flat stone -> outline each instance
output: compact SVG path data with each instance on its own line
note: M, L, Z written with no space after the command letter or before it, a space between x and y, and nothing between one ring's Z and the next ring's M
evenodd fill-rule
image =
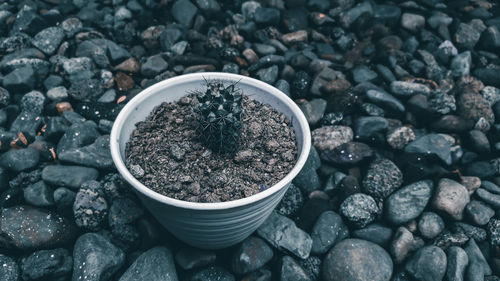
M302 281L309 281L311 280L307 273L304 270L297 261L295 261L292 257L288 256L283 256L281 264L280 276L281 280Z
M379 106L387 110L389 110L397 113L401 113L405 112L405 106L396 98L389 94L384 91L380 91L372 89L367 91L366 96L370 101Z
M435 155L445 163L448 165L452 164L451 150L451 146L449 142L443 135L437 134L429 134L418 138L407 145L404 150L408 153L412 153L426 155Z
M192 24L194 18L198 10L198 9L191 1L187 0L178 0L172 5L171 12L173 17L176 21L189 28Z
M44 181L39 181L24 188L24 198L26 202L32 205L37 206L43 207L50 206L54 204L53 191L50 187L45 184Z
M70 221L54 212L33 207L21 205L9 208L3 208L0 217L0 235L2 238L0 241L0 248L23 250L30 250L51 247L59 247L65 245L73 240L76 233L76 229Z
M300 258L304 259L308 257L310 253L312 245L312 240L309 234L298 228L292 220L273 211L266 221L257 229L257 234L268 242L274 247L280 250L284 250L289 252Z
M390 86L391 92L398 96L406 98L408 98L414 95L421 94L426 96L430 95L431 91L427 86L422 84L403 81L393 81Z
M467 189L462 185L455 181L446 178L442 178L437 186L432 204L434 208L440 211L444 212L456 220L461 220L463 216L463 211L465 207L470 201L469 195Z
M134 262L125 272L120 278L119 281L147 280L156 281L177 281L178 279L175 267L174 259L170 250L161 246L152 248L140 255Z
M73 249L73 259L74 259L72 280L85 280L94 281L107 280L122 267L125 261L125 253L110 242L102 235L95 233L85 233L78 238ZM157 270L159 270L163 267L158 267Z
M453 246L447 249L447 267L446 276L447 280L454 281L463 281L465 271L469 261L467 254L463 249L457 246Z
M404 227L399 227L395 233L389 249L391 254L394 258L394 259L397 264L401 264L405 260L412 249L414 242L414 237L412 233L408 229Z
M64 162L85 166L92 167L99 169L112 169L114 165L109 148L109 135L104 135L97 138L94 143L87 146L67 149L62 152L58 155L59 159Z
M179 250L175 256L175 260L179 266L185 270L188 270L209 265L215 262L217 255L212 251L204 250L196 248L184 247Z
M479 269L481 270L483 275L490 275L492 274L492 270L482 252L478 246L474 239L469 239L469 240L464 248L463 248L467 254L467 255L469 259L469 267L467 271L470 271L472 266L474 265L481 268ZM467 281L467 276L466 279Z
M465 214L474 224L479 225L486 225L495 214L495 211L480 201L474 200L472 200L466 205L465 210Z
M349 232L347 226L343 222L341 217L336 213L332 211L326 211L321 214L315 223L312 230L311 235L312 241L312 245L311 254L323 254L327 252L331 247L340 241L348 237Z
M56 186L61 186L68 187L74 189L78 189L84 182L98 179L99 173L96 169L92 168L77 166L52 165L45 167L42 171L42 179L46 182Z
M353 132L351 128L346 126L340 126L326 126L318 128L312 131L312 136L313 144L320 153L326 150L332 150L337 147L344 143L349 142L353 140Z
M149 57L141 66L141 74L142 74L147 77L153 77L161 73L167 69L168 65L168 64L161 56L157 55L155 56Z
M381 247L373 243L364 240L356 239L347 239L342 241L332 248L323 261L322 270L322 276L325 281L344 281L361 280L384 281L389 281L393 271L393 263L388 253Z
M29 147L27 148L18 149L14 150L10 150L4 153L0 157L0 165L4 168L18 173L19 172L27 170L32 169L37 166L40 159L40 155L39 151L33 148Z
M411 277L417 280L422 280L437 281L442 280L446 272L446 266L447 262L446 255L442 249L438 247L434 246L426 246L417 251L417 252L408 262L405 267L406 272L408 272Z
M416 182L401 188L393 193L385 200L384 211L385 216L390 223L398 225L408 222L418 217L423 211L432 196L433 186L433 182L429 180Z
M57 49L64 38L65 34L63 29L59 27L49 27L44 29L35 35L31 43L37 48L46 54L50 55L54 54Z
M69 276L72 270L73 264L73 260L68 250L61 248L51 250L43 250L37 251L26 257L21 260L21 266L22 276L24 280L55 280Z
M273 258L273 251L264 240L256 237L250 236L241 243L237 248L235 252L231 261L231 267L233 271L237 274L246 274L253 271L257 270L263 266Z

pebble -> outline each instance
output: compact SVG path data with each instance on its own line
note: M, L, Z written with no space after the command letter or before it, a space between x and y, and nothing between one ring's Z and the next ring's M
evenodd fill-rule
M257 71L256 76L262 81L272 85L273 84L275 83L278 77L278 72L279 70L277 65L274 65L267 68L263 68Z
M54 191L53 195L53 199L56 205L60 208L65 208L73 205L76 195L76 193L64 187L59 187Z
M495 211L480 201L474 200L472 200L466 205L465 210L465 214L468 219L472 222L477 225L486 225L495 214Z
M469 49L473 49L476 44L479 40L480 38L481 32L477 32L479 31L472 25L461 22L458 26L453 38L458 48Z
M429 96L431 92L431 90L427 86L422 84L403 81L393 81L390 85L390 89L392 93L403 98L408 98L418 94L423 94L421 95Z
M298 228L292 220L273 211L267 219L257 230L258 235L269 243L274 247L281 250L285 250L300 258L304 259L308 257L310 253L312 245L312 240L309 234Z
M433 212L424 212L421 216L418 222L418 227L419 231L422 236L423 237L427 239L433 239L443 231L445 227L445 224L442 218L437 214Z
M376 116L370 116L368 117L359 117L356 121L354 125L355 134L356 140L375 143L378 142L385 142L385 134L389 126L389 123L387 119L382 117Z
M290 216L298 212L303 205L305 200L300 189L296 185L292 183L286 192L283 198L275 209L278 214L285 216ZM318 179L318 187L319 185L319 177ZM317 178L317 172L316 175Z
M96 169L92 168L77 166L55 165L49 165L42 170L42 179L46 182L52 185L58 186L62 186L67 187L73 189L78 189L85 182L98 179L99 173Z
M83 183L76 195L73 207L73 213L76 225L87 230L96 231L100 229L100 226L107 216L108 212L108 205L103 192L101 184L94 180Z
M388 159L379 159L372 161L369 166L366 175L362 181L363 191L372 196L376 198L384 199L401 186L403 182L403 174L399 169L393 162Z
M433 188L433 182L429 180L425 180L423 181L419 181L403 187L393 193L385 200L384 209L384 213L387 220L391 223L397 225L408 222L418 217L423 211L432 196Z
M391 254L394 258L394 260L397 264L401 264L408 256L413 247L414 241L414 237L412 233L408 229L404 227L399 227L395 232L393 240L390 245L389 249Z
M406 126L402 126L397 128L396 128L387 132L386 139L387 143L394 149L402 150L409 143L415 140L416 136L414 132L410 127Z
M142 216L144 212L142 208L136 203L132 200L126 197L118 198L112 201L109 211L109 215L108 224L111 226L122 224L128 224L134 222Z
M434 246L425 246L416 252L413 256L408 262L405 266L406 272L413 278L417 280L433 280L437 281L442 280L446 272L447 259L445 252L441 248Z
M35 183L28 186L23 190L24 194L24 198L26 202L32 205L42 207L50 206L54 204L53 190L48 186L46 185L44 181L39 181Z
M24 250L31 250L50 247L58 247L64 245L72 241L76 233L76 230L69 220L51 211L28 206L21 205L8 208L3 208L0 217L0 234L4 237L9 237L2 244L2 248Z
M466 235L468 237L476 240L477 241L483 241L485 240L487 235L486 231L482 228L477 227L461 222L455 222L453 225L453 231L457 233L462 233Z
M393 235L393 231L391 228L378 224L375 223L367 225L365 228L353 230L353 236L360 239L369 241L379 245L379 246L383 247L387 246L391 239Z
M26 257L21 260L20 264L23 280L56 280L68 277L71 273L73 266L73 260L68 250L62 248L58 248L53 250L43 250L37 251Z
M445 164L450 165L452 164L451 145L447 138L440 134L429 134L419 137L414 141L410 142L403 150L407 153L412 153L420 155L428 156L432 155L437 157L442 160Z
M0 255L0 264L3 266L0 266L0 276L2 276L3 280L6 281L18 281L19 279L19 268L15 260L8 256L1 254Z
M370 101L379 106L387 110L398 113L402 113L405 112L405 106L396 98L384 91L377 90L373 89L366 91L366 96Z
M463 277L467 266L469 262L467 254L462 248L456 246L452 246L446 251L447 255L447 265L446 276L447 280L452 281L464 281Z
M33 90L36 81L35 72L31 66L25 66L16 69L9 73L3 77L3 87L10 92L20 92L25 93Z
M316 129L312 131L312 138L313 144L320 154L323 151L332 150L337 147L344 143L352 141L354 136L353 132L351 128L346 126L324 126Z
M85 233L77 239L73 249L73 267L72 280L85 280L94 281L107 280L122 267L125 261L125 253L114 245L102 235L95 233ZM167 266L163 265L160 267L155 267L156 270L160 270Z
M343 222L341 217L333 211L326 211L321 214L315 223L312 229L311 235L312 243L311 254L323 254L327 252L331 247L340 241L348 237L349 231L347 227Z
M377 73L370 69L366 66L364 65L360 65L362 66L358 66L352 70L352 72L353 78L356 83L359 83L371 81L377 78L378 77Z
M346 198L342 203L340 207L340 212L347 221L352 224L357 228L362 228L372 222L380 212L380 211L375 201L371 196L361 193L356 193Z
M259 26L270 26L268 25L276 26L278 23L280 19L280 11L277 9L273 8L257 7L255 10L254 16L254 20L258 27Z
M215 253L211 251L188 247L183 247L177 252L175 256L175 260L179 266L185 270L189 270L195 268L201 267L215 263L217 257Z
M63 40L65 36L63 28L58 27L49 27L44 29L35 35L32 41L32 44L47 55L52 55L57 49Z
M367 145L363 143L359 142L348 142L341 145L330 151L323 151L320 156L322 160L338 165L348 166L352 166L360 163L367 159L371 158L374 154L373 150Z
M281 269L280 280L303 281L309 281L311 280L309 276L300 265L300 264L291 257L286 255L282 257L281 265Z
M123 274L118 281L146 280L157 281L177 281L178 279L173 256L170 250L162 246L158 246L148 250L139 256L127 270Z
M452 75L456 77L464 76L470 74L471 59L472 60L470 51L466 51L462 53L461 53L454 57L451 61L450 67L452 70Z
M474 239L470 239L467 243L463 249L464 249L467 254L469 261L469 265L467 269L468 272L465 279L466 280L468 279L467 275L471 275L471 273L480 273L476 271L478 266L482 275L491 275L492 271L482 252L478 246ZM476 268L476 270L472 269Z
M147 77L154 77L159 74L166 70L168 66L168 64L160 55L156 55L148 58L146 60L141 66L141 74Z
M33 148L29 147L27 148L18 149L14 150L12 149L4 153L0 157L0 166L8 170L18 173L22 171L30 170L37 166L39 162L40 158L40 154L38 150Z
M235 279L234 275L224 268L219 266L211 266L207 268L205 268L195 273L189 280L192 281L235 281Z
M198 10L198 9L191 1L187 0L177 0L172 6L171 11L173 18L178 22L188 28L192 25L194 18Z
M449 215L451 217L456 220L461 220L463 216L463 212L465 207L470 201L469 195L467 189L462 185L455 181L446 178L442 178L439 182L435 192L434 198L432 202L432 206L437 210L442 211Z
M425 18L422 16L417 14L407 13L403 13L401 17L401 26L408 30L415 32L421 29L425 24Z
M109 147L109 135L104 135L99 137L91 144L86 146L74 148L68 148L61 152L58 156L59 160L67 163L108 170L112 169L114 166Z
M489 240L492 247L495 247L500 246L500 220L498 219L492 218L489 222L487 227Z
M381 247L373 243L364 240L356 239L345 239L331 249L323 262L322 269L322 276L325 281L342 281L361 280L384 281L389 281L391 277L393 269L393 263L388 253Z
M264 240L256 237L250 236L241 243L237 248L235 252L231 261L231 267L234 273L239 274L246 274L253 271L257 270L263 266L273 258L273 251Z

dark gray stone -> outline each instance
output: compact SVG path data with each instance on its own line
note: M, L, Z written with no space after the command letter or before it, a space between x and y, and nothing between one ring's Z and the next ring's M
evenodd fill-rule
M176 21L189 28L192 24L194 18L198 10L198 9L191 1L187 0L177 0L172 6L171 12L173 17Z
M452 71L452 75L455 77L459 77L470 74L470 70L472 58L471 57L471 53L470 51L466 51L464 52L459 54L453 58L451 62L450 67Z
M388 159L377 159L371 163L369 167L365 177L362 183L363 191L372 196L376 198L384 199L401 186L403 179L403 174L399 169L393 162Z
M9 208L2 209L0 220L0 235L3 239L0 239L0 248L14 249L23 250L62 246L73 240L76 233L76 229L71 222L56 213L46 210L22 205Z
M46 206L50 206L54 204L53 191L50 187L46 185L44 181L39 181L30 185L24 189L24 198L26 202L32 205L41 207Z
M61 152L58 156L61 161L73 164L109 170L114 168L114 165L109 147L109 135L104 135L97 138L94 143L83 147L69 148Z
M267 68L263 68L257 71L256 75L258 78L258 79L271 85L275 83L278 77L278 73L279 69L277 65L273 65L273 66Z
M129 224L135 221L143 215L144 211L137 203L128 198L124 197L125 198L118 198L113 201L109 210L109 225L112 226L120 224Z
M212 251L195 248L188 247L184 247L179 250L175 256L175 260L179 266L185 270L188 270L204 266L209 265L215 262L216 258L216 254Z
M367 91L366 96L370 101L379 106L387 110L398 113L401 113L405 112L405 106L396 98L389 94L384 91L381 91L372 89Z
M55 27L49 27L41 31L35 35L32 41L33 46L34 46L43 52L47 55L52 55L57 49L65 36L64 30L62 28L53 26Z
M496 247L500 246L500 219L496 219L494 218L490 220L487 227L489 240L492 247Z
M119 281L149 280L154 281L177 281L178 279L175 267L174 259L170 250L161 246L157 246L141 254L119 279Z
M347 226L343 223L342 218L338 214L333 211L326 211L321 214L317 220L314 225L311 233L312 243L311 254L323 254L327 252L331 247L340 241L348 237L349 233Z
M443 219L437 214L433 212L424 212L420 218L418 222L418 228L420 233L424 238L431 239L435 238L438 235L442 232L445 227L445 225Z
M280 12L279 10L274 8L270 8L258 7L255 11L254 17L255 23L259 26L267 26L271 25L275 26L279 23L280 17Z
M425 246L416 252L413 256L405 266L405 270L410 276L416 280L423 281L441 281L445 275L446 271L447 260L445 252L440 248L436 246Z
M271 244L273 247L290 252L296 256L303 259L308 257L310 253L312 245L312 240L309 234L298 228L292 220L273 211L267 219L257 230L257 234Z
M403 227L399 227L395 233L392 241L389 248L391 254L394 258L394 260L397 264L401 264L405 260L412 249L415 240L413 235L407 228Z
M261 239L256 237L250 236L241 243L237 248L232 258L231 262L231 266L234 273L239 274L245 274L257 270L263 266L272 259L273 255L273 250L268 246L266 242Z
M373 80L377 78L378 77L377 73L370 69L366 66L365 65L361 65L356 67L352 70L352 72L353 78L356 83L368 82Z
M96 128L95 123L91 122L84 122L82 123L77 123L73 124L66 130L64 134L59 141L56 152L59 155L67 150L83 147L91 144L100 136ZM82 118L81 116L78 118Z
M408 222L418 217L423 211L432 196L433 184L432 180L425 180L410 184L396 191L385 200L384 210L385 216L390 223L398 225Z
M18 68L14 70L8 74L3 78L3 85L8 91L13 92L19 92L24 93L33 90L36 80L35 74L31 66L23 66L25 67Z
M385 142L385 132L388 128L389 124L388 120L382 117L376 116L370 116L368 117L359 117L355 122L354 126L355 136L356 140L359 140L369 142Z
M366 194L360 193L356 193L346 198L342 203L340 207L340 212L345 219L350 223L358 228L362 228L372 222L380 212L380 211L374 199L370 196Z
M389 281L393 271L393 263L388 253L381 247L373 243L364 240L356 239L347 239L342 241L332 248L323 261L322 270L322 276L325 281L344 281L361 280L384 281Z
M70 275L73 265L73 260L68 250L61 248L51 250L43 250L37 251L26 257L21 260L21 266L22 276L24 280L59 280L58 278L66 277Z
M84 182L98 179L99 174L97 170L93 168L77 166L52 165L45 167L42 171L42 179L46 182L56 186L61 186L68 187L74 189L78 189Z
M405 152L426 155L432 155L436 156L444 162L445 164L450 165L452 164L451 150L451 146L447 139L443 136L439 134L428 134L418 138L414 141L408 144L405 148Z
M65 208L73 205L76 195L76 193L64 187L60 187L55 190L53 194L53 198L56 205L61 208Z
M275 209L277 213L285 216L289 216L295 213L303 206L304 202L304 198L300 189L296 185L292 183L286 192L283 198Z
M307 195L313 191L320 189L321 185L318 175L316 171L321 165L321 161L317 151L315 147L311 146L311 149L305 164L302 169L294 179L292 183L298 187Z
M464 275L467 264L468 266L469 260L467 254L461 247L453 246L447 249L447 264L446 279L450 281L464 281Z
M403 81L393 81L390 86L391 92L398 96L406 98L408 98L418 94L421 94L426 96L430 95L431 91L427 86L422 84Z
M218 266L212 266L207 268L206 268L199 271L194 274L189 280L192 281L235 281L235 277L228 271L222 267Z
M321 159L326 161L337 165L348 166L352 166L364 161L365 160L371 158L374 154L373 150L365 143L357 142L349 142L340 145L330 151L331 150L321 151Z
M141 66L141 74L142 74L147 77L151 77L151 78L161 73L167 69L168 68L168 64L160 55L156 55L148 58L146 60Z
M471 200L466 206L465 209L465 213L466 217L470 219L474 224L479 225L486 225L489 221L495 214L495 211L480 201L475 200Z
M470 269L474 265L480 268L480 272L482 271L483 276L484 275L491 275L492 271L487 261L474 239L470 239L464 248L465 252L466 252L469 259L469 264L468 268ZM467 281L467 276L466 279Z
M366 226L366 227L361 229L357 229L353 231L353 236L360 239L369 241L379 245L379 246L383 247L387 246L393 236L393 232L391 228L378 224L374 223Z
M109 280L111 276L121 268L125 261L125 253L110 242L102 235L95 233L85 233L78 238L73 249L73 260L74 258L72 281L83 280L96 281L105 280ZM162 267L158 267L160 270Z
M0 265L0 276L2 276L3 280L6 281L18 281L19 279L19 268L15 260L6 255L0 254Z
M281 265L280 280L301 281L309 281L311 280L307 273L304 270L297 261L295 261L292 257L284 255L282 259Z
M29 147L27 148L18 149L14 150L10 150L4 153L0 157L0 165L4 168L18 173L19 172L28 170L32 169L36 167L40 159L40 155L39 151L33 148Z

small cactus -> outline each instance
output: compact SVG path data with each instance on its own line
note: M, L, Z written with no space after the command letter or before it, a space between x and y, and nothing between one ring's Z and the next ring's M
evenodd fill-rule
M223 83L215 81L216 82L207 82L207 87L205 91L198 92L197 96L199 103L195 110L199 115L199 131L200 139L204 142L206 146L218 153L233 153L236 151L241 130L242 98L241 92L236 88L234 83L226 87Z

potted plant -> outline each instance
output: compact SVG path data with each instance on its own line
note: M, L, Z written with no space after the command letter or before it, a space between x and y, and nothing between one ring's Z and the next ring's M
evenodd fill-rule
M162 81L144 90L128 102L115 120L110 137L110 147L113 160L120 174L134 189L143 203L164 227L181 240L193 246L210 249L217 249L233 245L243 240L260 226L280 201L293 179L305 164L311 145L309 126L303 114L296 104L282 92L268 84L252 78L228 73L196 73L176 77ZM126 147L138 123L145 120L160 104L176 102L202 89L198 97L200 105L196 107L200 123L200 133L207 132L199 139L209 139L210 133L213 138L203 144L216 153L228 153L234 156L238 154L237 133L245 123L238 117L239 108L233 108L241 98L240 94L235 93L235 83L239 91L250 100L269 105L274 110L284 115L290 122L294 132L297 151L295 162L289 172L277 182L257 193L250 196L222 202L209 203L178 199L167 196L148 187L131 173L126 164ZM219 104L231 102L231 106L225 108L232 112L217 113L218 120L222 115L225 122L229 124L229 130L220 137L222 132L213 126L213 110L222 109ZM213 108L210 95L211 91L223 91L226 100L219 100ZM207 81L218 81L208 85ZM202 88L204 83L209 88ZM217 99L222 98L217 93ZM209 104L203 107L202 103Z

